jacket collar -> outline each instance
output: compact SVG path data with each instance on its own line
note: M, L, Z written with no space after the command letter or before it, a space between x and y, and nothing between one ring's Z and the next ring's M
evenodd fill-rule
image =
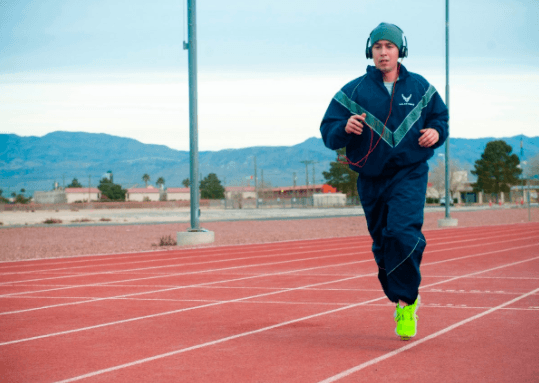
M369 65L368 67L367 65L367 74L372 78L377 81L383 82L383 75L381 71L379 70L374 66ZM407 70L404 65L400 64L399 76L399 80L403 79L409 76L409 74Z

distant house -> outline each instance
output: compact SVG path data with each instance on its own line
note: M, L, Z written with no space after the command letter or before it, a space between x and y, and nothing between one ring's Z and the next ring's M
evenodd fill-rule
M140 202L145 201L157 201L165 199L165 192L163 189L159 189L152 186L148 186L147 188L135 188L127 189L126 196L126 201L136 201Z
M241 196L242 199L255 199L256 197L255 187L254 187L229 186L231 187L225 187L225 198L228 199L235 199Z
M271 189L274 198L293 197L304 197L319 193L327 194L332 193L337 193L337 189L327 184L320 184L316 185L310 185L292 186L280 187Z
M346 194L342 193L331 192L329 193L319 193L313 195L313 206L316 207L338 207L338 206L342 207L346 206L347 198Z
M319 185L299 186L290 186L267 189L259 189L257 193L263 193L264 197L262 198L283 198L304 197L319 193L327 194L332 193L337 193L337 189L327 184L317 184ZM225 197L228 199L234 199L241 195L242 199L247 199L256 198L256 194L255 187L225 187Z
M50 191L35 191L33 197L33 202L37 204L54 204L67 203L67 199L66 194L63 189L57 189Z
M64 191L66 197L67 203L81 202L98 201L101 197L101 191L96 188L65 188Z
M181 200L189 201L190 199L190 188L167 188L166 191L166 199L169 201L183 201Z

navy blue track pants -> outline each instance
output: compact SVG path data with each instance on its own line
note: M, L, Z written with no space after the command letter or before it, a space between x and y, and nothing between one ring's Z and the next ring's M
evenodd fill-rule
M378 177L374 178L358 177L358 191L365 214L370 234L373 240L372 250L379 269L378 277L386 295L391 301L396 303L400 300L410 304L414 303L418 295L418 291L421 280L420 265L426 242L421 230L423 222L425 197L428 179L428 163L420 163L401 169L389 177Z

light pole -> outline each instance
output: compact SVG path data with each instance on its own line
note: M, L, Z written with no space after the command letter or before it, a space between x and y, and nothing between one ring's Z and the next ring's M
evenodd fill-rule
M196 27L196 0L188 0L187 4L188 10L188 42L183 42L183 48L188 50L189 82L189 108L190 130L190 207L191 228L186 233L180 232L177 233L177 241L178 245L188 245L210 243L214 241L214 233L200 228L199 221L200 212L199 203L199 188L198 171L199 167L198 150L198 112L197 89L197 50Z
M523 158L524 154L523 149L523 139L521 136L520 145L520 163L519 165L521 169L521 175L522 181L521 179L522 185L521 184L522 195L522 200L524 203L524 169L522 165L524 165Z
M438 227L457 226L459 220L450 218L450 204L451 200L449 187L450 179L449 173L450 169L449 163L450 159L449 152L450 138L448 134L445 144L445 218L438 221ZM446 86L446 104L449 112L449 98L450 94L449 85L449 0L446 0L445 4L446 22Z

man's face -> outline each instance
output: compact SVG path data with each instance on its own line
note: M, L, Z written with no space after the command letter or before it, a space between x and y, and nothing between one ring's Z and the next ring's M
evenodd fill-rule
M395 70L398 62L399 50L397 46L393 43L389 41L385 40L380 40L372 46L372 51L374 63L376 68L385 73L391 72Z

